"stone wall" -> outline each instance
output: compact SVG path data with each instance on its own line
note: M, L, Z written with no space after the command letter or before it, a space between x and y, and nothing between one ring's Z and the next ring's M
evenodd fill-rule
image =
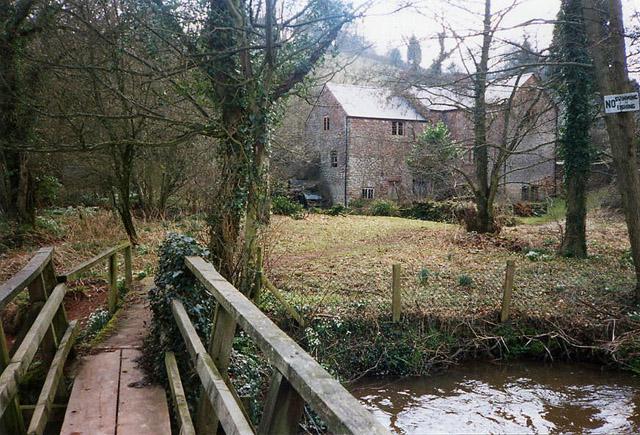
M413 179L406 161L417 135L421 134L425 123L416 121L398 121L375 119L349 118L349 145L348 196L349 200L362 198L364 188L373 188L375 193L374 198L404 200L412 197ZM403 135L392 135L392 122L403 122Z
M344 203L346 162L346 114L330 92L325 87L306 121L306 139L311 149L318 153L319 173L331 196L332 203ZM332 167L331 158L332 151L336 153L337 165ZM329 119L329 130L324 129L325 117Z

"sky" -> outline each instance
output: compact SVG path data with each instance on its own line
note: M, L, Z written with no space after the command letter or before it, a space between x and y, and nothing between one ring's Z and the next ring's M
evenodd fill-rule
M355 25L356 32L374 44L377 52L381 54L387 53L394 48L399 47L406 61L406 40L414 34L421 42L423 58L422 66L427 67L438 53L437 33L442 31L443 25L450 26L449 35L453 29L460 35L472 35L482 28L482 14L484 6L484 0L412 0L415 6L398 10L400 3L407 3L409 0L351 0L355 7L363 7L369 3L374 2L373 6L368 9L364 18L358 19ZM501 26L504 30L500 32L497 37L521 42L526 35L534 48L542 49L549 45L552 38L553 24L543 22L555 19L560 6L560 0L516 0L518 4L504 16ZM633 13L640 10L640 0L622 0L626 23L628 28ZM513 4L515 0L492 0L492 12L498 12ZM446 41L446 49L455 47L455 41L451 38ZM530 20L540 21L538 23L524 26L522 25ZM464 63L459 53L456 64ZM470 12L464 9L473 9L475 13Z

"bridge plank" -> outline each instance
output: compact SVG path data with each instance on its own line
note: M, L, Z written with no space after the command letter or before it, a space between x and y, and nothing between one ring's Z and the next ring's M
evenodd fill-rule
M186 257L185 263L195 276L200 280L227 312L233 316L248 335L252 338L282 375L286 377L303 399L320 415L333 433L371 434L389 434L388 430L369 412L337 381L292 339L279 328L248 299L228 282L220 280L218 273L212 265L198 257Z
M119 378L121 350L110 352L104 352L93 356L86 360L75 380L60 435L115 435L116 431Z
M135 349L123 349L121 359L120 382L117 427L117 435L146 435L171 434L171 428L165 392L160 385L145 385L145 374L138 366L137 360L142 356L142 352Z

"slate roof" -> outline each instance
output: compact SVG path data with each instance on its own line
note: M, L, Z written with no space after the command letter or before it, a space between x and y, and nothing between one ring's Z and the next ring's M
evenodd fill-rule
M392 119L414 121L425 121L425 118L410 104L408 100L402 97L393 95L389 89L373 87L329 83L325 86L334 96L345 111L349 117L353 117L383 119Z
M469 108L473 107L473 89L446 87L430 87L411 91L417 101L426 108L433 111L441 111L454 110L460 108ZM515 76L505 80L499 80L489 84L486 90L485 98L488 103L496 103L509 98L515 86L521 87L525 85L534 74L528 73L519 77Z

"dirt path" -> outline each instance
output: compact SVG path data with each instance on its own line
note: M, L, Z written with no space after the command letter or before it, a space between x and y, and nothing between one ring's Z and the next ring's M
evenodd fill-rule
M73 388L60 434L71 435L92 434L145 435L166 434L171 433L168 409L164 390L160 386L146 385L144 373L138 366L137 361L141 356L141 347L150 323L151 313L145 305L145 296L152 284L150 280L143 282L132 292L118 315L115 333L96 348L97 353L87 356L81 363Z

